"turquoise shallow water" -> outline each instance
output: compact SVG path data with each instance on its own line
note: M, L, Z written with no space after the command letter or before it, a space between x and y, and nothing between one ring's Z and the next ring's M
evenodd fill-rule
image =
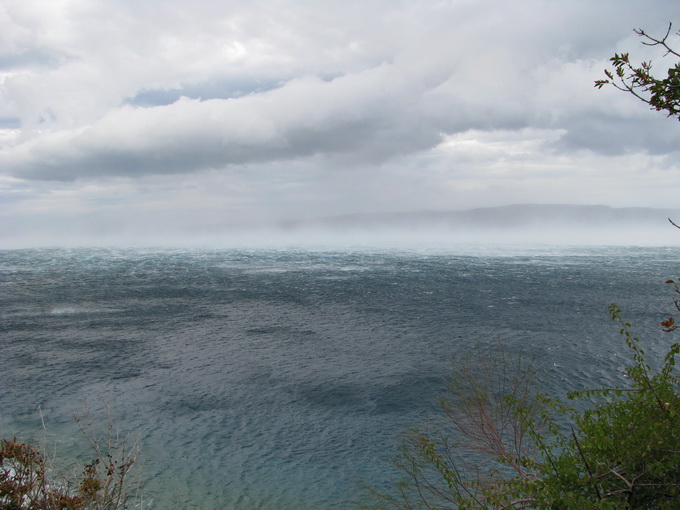
M88 406L97 422L105 422L104 398L114 424L140 438L147 498L154 508L214 508L263 509L349 508L360 493L359 482L385 487L396 476L386 461L396 453L399 432L434 415L438 398L451 371L450 357L480 346L487 349L501 343L508 351L536 357L541 389L559 394L586 384L614 383L625 360L620 338L606 311L610 302L617 302L655 352L667 341L657 325L672 311L672 292L663 282L675 274L680 248L599 247L530 248L470 248L456 252L316 251L274 250L252 251L80 249L0 251L0 374L0 431L4 436L41 437L41 409L50 441L59 453L79 455L82 441L71 416Z

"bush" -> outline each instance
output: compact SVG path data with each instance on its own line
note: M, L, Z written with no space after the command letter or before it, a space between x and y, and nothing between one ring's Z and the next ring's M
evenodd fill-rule
M0 510L112 510L128 508L131 499L138 500L139 482L132 476L138 450L136 442L129 447L127 438L121 440L110 425L107 434L102 437L97 436L90 422L83 424L81 417L76 416L76 420L85 437L89 442L94 453L94 460L82 468L82 472L74 479L53 477L53 470L47 457L41 450L14 438L10 440L4 439L0 442Z
M510 362L505 354L484 356L482 361L469 358L456 364L448 397L441 403L445 426L415 429L404 435L401 454L394 464L405 475L390 495L371 490L372 499L363 508L437 509L452 508L519 509L523 508L559 510L593 508L677 509L680 498L680 406L679 379L675 372L675 358L680 348L677 343L670 346L658 371L653 371L646 361L644 351L616 306L611 305L611 317L618 323L633 362L624 372L631 384L626 387L578 391L570 394L569 399L581 401L580 410L548 396L532 391L532 365L520 361Z

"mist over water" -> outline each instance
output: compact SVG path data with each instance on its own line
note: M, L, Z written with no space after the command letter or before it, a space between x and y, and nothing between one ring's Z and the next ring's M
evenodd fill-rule
M680 237L667 222L657 227L649 227L609 229L578 227L566 227L476 230L472 229L455 231L443 228L388 228L360 227L349 229L334 229L309 227L290 229L267 227L240 228L218 233L195 231L176 233L165 233L156 231L134 232L111 236L83 236L75 235L65 242L60 236L51 237L47 234L30 241L23 240L14 247L10 241L5 242L7 248L36 248L58 246L75 248L104 246L115 247L124 246L170 248L182 247L196 249L291 249L325 251L354 249L369 250L446 251L504 251L506 247L522 250L536 245L561 246L587 245L592 246L627 246L632 243L638 246L680 246Z
M360 495L359 482L383 486L395 480L387 462L397 452L398 435L404 428L436 417L436 406L451 370L450 357L476 349L494 349L500 344L511 352L536 357L541 390L559 395L587 384L615 384L626 359L621 340L606 311L611 301L619 304L652 353L662 351L667 339L657 326L672 310L672 294L662 283L675 274L680 247L476 245L470 244L456 248L382 249L106 249L102 248L0 250L0 306L2 391L0 395L0 430L3 436L42 438L39 408L44 417L49 439L59 452L90 460L71 416L88 405L99 425L106 421L105 398L115 426L140 437L147 496L157 508L211 508L264 509L345 508Z
M146 223L143 217L125 224L103 225L94 222L85 229L81 222L52 224L45 223L44 230L37 235L28 236L20 224L3 225L0 238L0 248L31 248L55 246L84 247L113 246L214 248L219 249L271 249L292 248L308 250L361 249L401 249L421 251L433 250L458 251L480 247L553 245L680 246L680 232L669 223L668 218L680 219L680 210L633 208L619 209L603 206L545 205L517 205L461 211L425 211L405 213L355 214L310 220L244 224L227 224L219 220L182 223L153 221Z

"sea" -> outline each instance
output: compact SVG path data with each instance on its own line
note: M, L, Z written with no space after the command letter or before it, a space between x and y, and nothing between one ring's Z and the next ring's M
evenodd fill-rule
M411 427L440 420L439 402L456 370L456 358L478 351L533 359L539 390L558 397L584 386L626 384L621 371L631 361L618 328L608 315L608 305L618 303L653 363L672 339L658 324L674 312L674 288L665 281L677 276L680 247L654 246L469 246L446 250L343 248L306 249L94 248L0 250L0 435L41 444L55 464L91 461L92 452L78 426L84 424L104 436L109 431L140 445L137 461L143 486L142 507L158 509L349 509L365 497L364 484L385 491L400 477L389 461L398 455L401 435Z

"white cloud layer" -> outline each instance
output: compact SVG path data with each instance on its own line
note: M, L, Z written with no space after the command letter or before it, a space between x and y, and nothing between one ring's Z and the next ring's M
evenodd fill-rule
M130 230L184 232L221 224L312 217L355 212L461 208L530 202L599 203L617 206L676 206L680 182L680 125L621 92L593 88L614 51L629 51L634 59L651 59L660 66L670 65L655 48L644 48L632 30L639 27L661 35L672 20L680 29L680 4L675 0L601 0L534 0L323 1L262 0L250 2L215 0L82 1L78 0L0 0L0 196L5 233L19 244L69 223L75 236L89 236L105 230L125 236Z

